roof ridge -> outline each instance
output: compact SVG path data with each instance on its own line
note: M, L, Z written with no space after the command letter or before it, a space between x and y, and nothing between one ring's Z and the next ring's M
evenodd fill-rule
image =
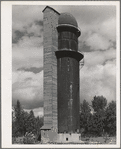
M60 15L60 13L51 7L50 6L46 6L42 12L43 12L48 8L54 11Z

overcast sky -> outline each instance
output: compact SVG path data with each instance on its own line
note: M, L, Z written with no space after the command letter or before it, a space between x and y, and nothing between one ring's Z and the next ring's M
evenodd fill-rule
M81 35L79 38L79 43L78 47L80 52L84 53L84 65L81 70L80 75L80 101L86 100L91 103L91 101L95 95L99 96L103 95L109 102L112 100L116 100L116 6L90 6L81 6L50 6L60 13L67 12L71 13L76 19L81 30ZM17 102L15 101L19 99L24 109L28 110L33 109L36 115L43 115L43 52L43 15L42 10L47 6L37 5L34 6L30 5L18 5L12 7L12 55L13 77L12 81L13 83L12 89L13 97L12 95L13 105Z

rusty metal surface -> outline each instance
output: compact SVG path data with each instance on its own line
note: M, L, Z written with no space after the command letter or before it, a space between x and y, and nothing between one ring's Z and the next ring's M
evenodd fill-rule
M64 32L59 32L58 35L58 44L59 50L68 49L68 50L77 51L78 49L78 41L76 36L73 32L67 31L62 31Z
M77 132L77 129L79 129L79 64L77 60L73 58L67 57L61 57L63 58L58 58L57 62L57 66L58 84L58 129L59 133L68 132Z
M79 127L80 129L79 122L79 76L79 62L83 57L83 55L82 54L78 52L78 38L80 34L80 32L77 28L68 26L59 26L57 27L58 33L58 51L55 52L57 59L57 89L58 117L58 133L64 133L64 132L68 133L72 133L79 132Z
M83 59L84 55L78 52L74 51L68 51L67 49L65 50L55 51L55 56L56 54L57 59L63 57L67 57L68 59L68 57L76 59L78 62L82 59Z
M81 32L79 28L74 26L71 26L67 24L62 24L64 25L58 25L57 27L58 33L61 33L65 31L68 32L66 31L73 33L77 36L77 39L81 34Z

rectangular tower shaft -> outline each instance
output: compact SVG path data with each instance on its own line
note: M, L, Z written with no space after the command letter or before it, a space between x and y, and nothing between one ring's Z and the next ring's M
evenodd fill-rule
M43 21L44 29L44 35L43 39L44 43L44 127L46 127L46 129L53 127L57 129L57 62L55 54L55 50L56 52L58 48L58 35L56 27L57 27L58 21L59 13L52 8L47 6L43 11L44 15Z

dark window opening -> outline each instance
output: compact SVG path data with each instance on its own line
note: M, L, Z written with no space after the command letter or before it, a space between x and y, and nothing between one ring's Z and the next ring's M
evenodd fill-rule
M66 141L68 141L68 138L66 138Z

